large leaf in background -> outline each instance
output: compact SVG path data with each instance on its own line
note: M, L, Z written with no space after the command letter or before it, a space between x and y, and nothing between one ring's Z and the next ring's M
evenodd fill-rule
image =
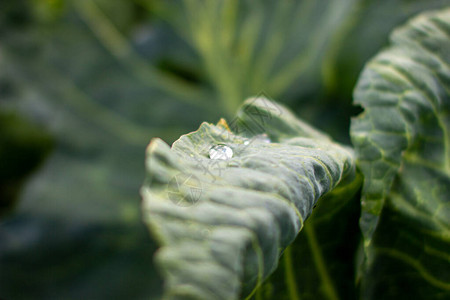
M366 66L355 91L355 103L362 105L365 111L360 117L352 121L352 139L356 148L359 165L365 176L363 192L361 226L364 235L366 260L362 272L362 296L368 299L407 297L434 299L442 299L450 297L450 213L449 209L450 189L450 8L421 15L395 31L391 37L391 46L379 54Z
M447 4L448 0L430 0L426 1L410 0L352 0L254 1L220 0L216 1L194 0L137 0L169 23L198 57L198 74L202 74L202 81L210 83L227 114L233 113L242 100L263 91L272 97L289 103L299 116L341 141L350 142L348 131L350 116L357 114L351 103L352 91L364 63L386 44L389 32L395 27L422 10L442 7Z
M156 260L166 279L166 297L172 299L234 299L250 294L276 269L279 257L290 243L295 239L319 198L334 188L343 178L347 185L357 189L359 185L352 185L355 177L352 153L297 119L286 109L264 98L254 98L247 100L232 123L233 133L223 121L216 126L204 122L197 131L181 137L171 148L159 139L153 140L148 147L147 156L148 177L142 190L144 217L150 229L162 246L156 254ZM230 153L219 152L220 159L214 159L214 149L227 149Z
M28 0L12 19L25 19L24 24L7 27L2 21L0 50L1 78L2 83L1 96L0 109L8 113L18 113L40 125L35 131L27 130L26 134L33 134L34 138L28 137L27 147L33 147L33 140L43 134L38 130L46 131L53 136L55 147L42 168L32 176L25 189L20 191L16 211L0 221L0 299L56 298L77 299L88 297L96 299L125 298L158 298L162 288L150 256L156 248L140 219L139 207L139 190L144 172L142 161L146 145L152 136L158 135L170 140L177 136L203 115L204 110L184 104L154 88L154 84L138 80L101 46L73 9L68 9L57 23L41 24L28 19ZM10 6L18 5L19 1L1 1L2 5ZM3 18L9 10L0 10L0 14ZM18 168L22 159L13 168Z
M264 91L275 98L292 100L316 92L320 83L320 65L334 35L354 12L353 8L358 1L353 0L285 1L248 1L162 0L155 1L139 0L146 6L164 19L168 21L199 57L199 65L206 76L205 80L210 83L227 114L233 114L244 99Z

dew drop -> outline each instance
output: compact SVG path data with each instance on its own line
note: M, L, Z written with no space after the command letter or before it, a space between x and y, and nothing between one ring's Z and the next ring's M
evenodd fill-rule
M209 155L210 159L217 160L227 160L232 158L233 156L233 150L229 147L225 145L215 145L217 146L213 146L209 151Z

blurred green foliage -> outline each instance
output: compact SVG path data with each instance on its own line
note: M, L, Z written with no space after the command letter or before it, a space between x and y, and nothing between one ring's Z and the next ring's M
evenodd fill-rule
M9 0L0 2L0 105L1 203L9 203L18 196L17 208L0 219L0 297L8 299L50 298L159 298L162 285L151 260L156 247L141 222L138 191L144 176L144 150L150 139L157 136L170 143L180 135L197 128L201 121L215 122L220 116L231 117L245 98L262 92L294 109L299 116L327 132L340 142L348 143L349 118L358 111L351 107L351 92L364 63L385 44L391 29L420 11L445 6L448 0L324 0L284 1L118 0ZM36 168L51 148L48 158Z
M4 114L0 112L0 146L1 144L0 153L0 216L7 212L13 205L17 197L23 182L29 174L32 171L41 163L52 147L52 141L50 136L36 128L31 124L15 115L11 114Z

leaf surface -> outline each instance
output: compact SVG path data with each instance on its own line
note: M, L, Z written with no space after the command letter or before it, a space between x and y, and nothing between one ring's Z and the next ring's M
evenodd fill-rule
M144 216L151 230L162 245L155 258L166 278L166 298L187 299L236 299L249 294L273 272L284 249L295 239L319 198L331 190L345 177L355 175L351 151L333 142L329 138L297 119L286 109L264 98L251 98L245 103L230 126L234 132L222 121L215 125L203 123L197 131L183 136L173 144L172 148L157 138L152 141L147 150L147 181L142 189ZM209 159L209 150L218 145L229 147L233 152L233 156L225 160Z
M362 296L367 299L394 298L407 295L431 299L442 299L450 295L450 212L449 207L450 189L450 9L422 14L391 34L391 46L376 56L364 69L354 94L355 103L362 105L366 111L352 122L352 140L355 146L359 166L365 176L362 203L361 227L365 238L366 259L362 275Z

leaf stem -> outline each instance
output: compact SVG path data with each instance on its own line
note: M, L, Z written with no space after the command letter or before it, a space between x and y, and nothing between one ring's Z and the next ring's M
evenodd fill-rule
M322 253L315 235L313 224L309 222L309 224L306 224L303 230L305 231L308 241L308 242L313 258L315 264L319 273L319 275L322 281L323 289L327 298L331 300L338 300L339 298L335 289L328 273Z
M285 249L284 256L283 256L285 271L286 282L290 300L300 300L299 294L298 293L295 282L295 274L293 269L292 254L291 246L290 246Z

